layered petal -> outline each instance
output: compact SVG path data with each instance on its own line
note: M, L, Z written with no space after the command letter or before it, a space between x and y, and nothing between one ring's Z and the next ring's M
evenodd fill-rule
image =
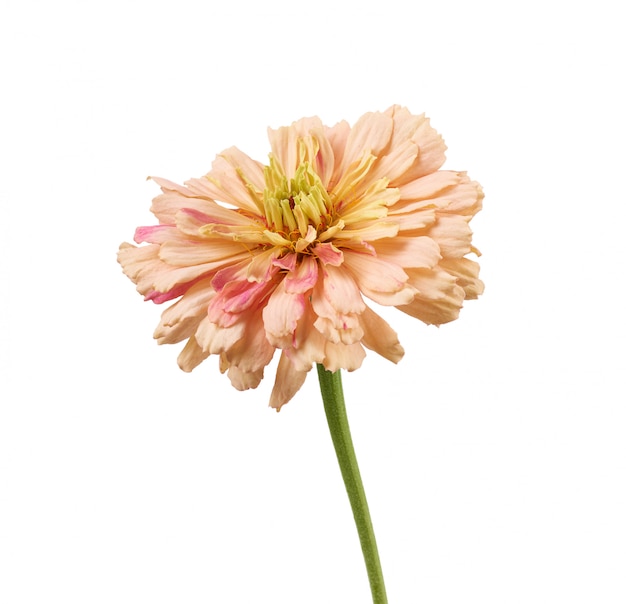
M296 395L313 365L320 362L328 371L359 369L368 349L396 363L405 353L394 330L364 302L364 298L398 309L426 323L439 325L456 319L464 300L476 298L483 290L478 264L465 256L478 253L472 242L471 219L482 207L483 189L464 172L439 170L445 158L445 143L424 115L412 115L406 108L395 105L384 112L365 113L351 128L345 120L329 128L318 117L304 118L286 127L268 130L271 152L266 166L233 146L218 155L206 176L189 179L182 185L152 176L161 189L151 205L159 224L138 227L134 244L121 244L117 260L144 298L155 303L175 302L164 310L154 335L159 344L186 342L177 360L183 371L190 371L211 355L219 356L219 367L238 391L257 387L277 349L281 352L269 406L278 409Z

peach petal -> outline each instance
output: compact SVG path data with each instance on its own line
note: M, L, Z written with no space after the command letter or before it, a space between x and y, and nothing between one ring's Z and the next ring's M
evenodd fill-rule
M270 398L269 406L279 411L281 407L292 399L304 383L308 371L298 370L294 367L289 359L284 352L281 355L278 365L275 382Z
M243 337L244 327L243 321L228 327L222 327L211 322L208 316L200 322L195 335L196 342L202 348L203 352L208 352L211 354L220 354L234 346Z
M262 175L262 169L259 163L257 169L253 168L247 175L245 169L258 164L232 146L220 154L213 162L211 171L205 175L204 180L192 179L186 182L187 186L193 191L199 192L213 199L228 203L238 208L255 213L262 211L262 188L259 193L254 190L254 182L259 179L255 173L258 169Z
M362 291L366 289L382 292L396 292L402 290L409 277L404 270L396 264L368 255L350 251L344 253L344 263L349 270L354 280Z
M386 147L390 139L393 129L393 121L389 116L376 112L371 112L364 115L355 123L348 136L342 161L342 171L347 171L349 166L354 163L360 161L363 156L370 154L376 156Z
M453 215L442 215L433 226L429 229L428 234L438 245L443 257L449 257L460 258L472 251L471 241L472 237L472 232L465 217Z
M457 284L463 288L466 300L475 299L484 292L484 283L478 278L480 266L476 262L466 258L446 258L440 262L439 266L448 273L456 278Z
M469 221L482 207L483 189L463 172L439 171L445 157L445 143L424 115L412 115L406 108L394 105L383 113L366 113L352 128L344 121L328 129L317 117L305 118L287 127L269 131L272 158L267 168L233 146L218 155L206 177L190 179L183 186L155 176L161 192L151 203L159 225L139 227L134 235L139 247L126 243L119 247L118 260L145 299L158 303L179 299L163 313L154 335L159 343L188 341L178 357L181 368L189 372L211 354L219 354L219 366L238 390L257 387L277 348L282 349L270 405L278 409L294 396L314 363L322 363L329 371L358 369L365 356L364 346L397 363L404 352L393 329L364 303L363 297L397 308L427 323L440 324L456 318L464 300L474 298L484 291L477 264L464 256L478 251L473 245Z
M284 280L273 292L263 310L263 321L265 329L271 342L273 337L278 338L291 334L295 331L298 321L304 313L305 305L305 297L301 294L290 294L285 291Z
M234 244L223 240L208 242L188 240L186 241L166 241L161 244L158 257L164 262L171 266L186 267L200 265L207 267L205 271L218 268L227 263L235 262L247 256L241 245Z
M263 378L264 370L262 369L250 372L246 372L235 366L228 366L227 369L228 373L227 374L233 387L240 391L257 388Z
M354 279L347 273L339 268L332 266L326 266L323 271L323 278L319 281L320 285L313 291L312 300L312 305L317 314L321 316L331 317L338 314L353 313L361 313L366 307Z
M192 286L176 303L163 311L159 324L154 333L154 337L159 344L170 343L176 343L192 335L200 322L206 314L208 304L215 293L209 281L204 280Z
M400 343L396 332L390 327L386 321L368 307L364 311L360 316L360 319L364 334L362 340L363 345L379 354L385 358L397 364L404 355L404 350Z
M300 149L299 140L306 137L311 138L309 134L311 130L323 132L323 127L321 121L318 117L312 117L298 120L288 127L281 127L275 130L268 127L268 136L273 154L284 169L285 176L289 179L293 178L297 167L299 163L299 153ZM305 156L301 159L304 161L314 159L317 152L316 148L314 153L309 153L310 157ZM309 145L313 142L309 140Z
M352 344L359 341L363 338L364 332L359 320L359 315L350 312L349 314L339 315L335 317L318 317L314 324L315 328L328 340L334 343Z
M205 214L209 214L215 205L215 202L183 195L178 192L166 192L153 198L150 210L159 220L163 224L174 224L176 219L176 214L183 209L191 209Z
M359 343L349 344L349 345L327 341L325 348L325 357L323 363L324 367L329 371L334 372L344 368L348 371L353 371L357 369L361 366L362 362L366 355L362 345Z
M432 238L425 236L420 236L408 237L398 236L398 237L383 239L375 242L374 247L378 258L387 261L404 268L433 268L442 258L438 245Z
M200 346L197 343L194 337L192 335L178 357L178 364L181 369L186 372L190 372L210 355L208 352L204 352Z
M402 186L398 187L402 200L422 200L431 199L446 191L462 182L464 175L462 172L446 171L441 170L424 176L418 179L410 181Z
M267 338L263 325L262 313L257 311L245 321L245 329L242 337L235 343L223 352L222 356L232 365L236 366L244 372L254 372L266 366L272 359L275 351L275 347L271 345Z
M301 371L306 371L310 370L313 364L322 362L325 355L324 351L326 340L323 336L313 325L315 320L315 316L311 308L307 306L303 315L299 321L292 339L292 345L284 349L285 354L288 356L296 370Z
M440 325L451 321L457 318L464 299L464 293L463 288L457 285L454 277L441 270L409 269L410 281L412 286L416 288L417 292L414 299L410 304L397 306L400 310L428 324Z
M442 138L430 124L430 120L423 115L419 117L419 123L411 139L419 148L419 152L416 159L411 167L402 175L389 184L393 186L400 186L408 182L422 177L438 170L443 164L445 160L445 156L446 146Z

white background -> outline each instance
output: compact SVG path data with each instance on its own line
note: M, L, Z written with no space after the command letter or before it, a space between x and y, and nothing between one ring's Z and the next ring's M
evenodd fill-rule
M178 182L206 173L216 153L233 144L262 161L269 150L265 131L317 113L328 125L397 103L428 114L449 145L447 169L466 170L486 188L485 210L472 222L487 290L481 299L467 304L458 321L436 330L395 311L386 313L407 351L398 367L369 354L362 369L344 377L349 416L374 520L391 604L622 603L626 601L626 507L624 255L625 98L623 21L614 2L360 2L357 9L338 2L169 2L4 2L0 11L1 384L0 429L0 602L9 603L361 604L370 597L354 526L329 438L314 374L280 415L267 408L273 369L258 390L238 394L211 358L188 376L176 367L177 347L158 347L151 337L162 309L142 300L115 261L118 244L132 239L135 226L155 223L148 206L159 188L144 178L155 174Z

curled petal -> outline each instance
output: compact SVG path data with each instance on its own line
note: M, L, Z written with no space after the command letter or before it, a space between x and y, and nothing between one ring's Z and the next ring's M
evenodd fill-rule
M363 345L379 354L385 358L397 364L404 355L404 350L399 341L396 332L390 327L386 321L368 307L360 316L360 319L364 334L362 340Z
M270 398L269 406L279 411L282 406L291 400L303 384L306 378L308 370L297 370L283 351L280 358L277 370L275 383Z
M411 303L406 305L398 305L398 309L428 324L440 325L454 320L458 317L464 298L464 289L457 284L455 278L441 270L410 269L410 280L417 292Z
M121 244L117 260L145 299L157 303L176 301L163 313L154 335L160 344L187 341L177 360L182 369L189 372L211 354L219 355L219 366L238 390L257 387L277 348L282 350L270 403L277 410L294 396L315 362L332 371L359 368L367 348L396 363L404 352L393 329L364 303L364 298L398 309L427 323L439 324L456 319L464 299L475 298L484 291L477 264L464 256L479 252L473 245L469 221L482 207L483 189L463 172L439 170L444 160L445 144L424 115L412 115L406 108L394 105L386 111L364 114L351 128L345 120L328 129L317 116L299 120L288 127L268 130L271 148L269 165L264 166L233 146L218 155L205 177L188 179L183 186L154 176L162 191L151 203L159 224L139 227L135 233L135 245Z
M441 252L442 256L447 257L460 258L472 251L471 238L472 240L472 232L465 217L453 215L443 215L439 219L428 231L428 236L432 238L438 245Z
M478 277L479 271L479 267L478 263L466 258L446 258L440 262L440 267L448 273L456 278L457 284L463 288L466 300L475 299L484 292L484 284Z
M318 279L318 264L315 258L308 256L304 256L301 261L300 265L291 273L286 276L284 281L285 287L285 291L289 293L297 293L302 294L313 288L316 284Z
M154 333L154 337L159 344L179 342L195 333L197 327L206 315L208 305L215 293L209 281L203 280L193 286L175 303L162 313L161 320Z

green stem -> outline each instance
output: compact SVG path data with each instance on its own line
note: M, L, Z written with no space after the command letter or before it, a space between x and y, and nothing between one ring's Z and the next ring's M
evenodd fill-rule
M320 386L326 415L333 443L353 513L359 537L369 579L372 596L374 604L388 604L382 571L375 537L364 489L359 470L349 427L342 387L340 371L332 372L326 370L321 364L317 365Z

